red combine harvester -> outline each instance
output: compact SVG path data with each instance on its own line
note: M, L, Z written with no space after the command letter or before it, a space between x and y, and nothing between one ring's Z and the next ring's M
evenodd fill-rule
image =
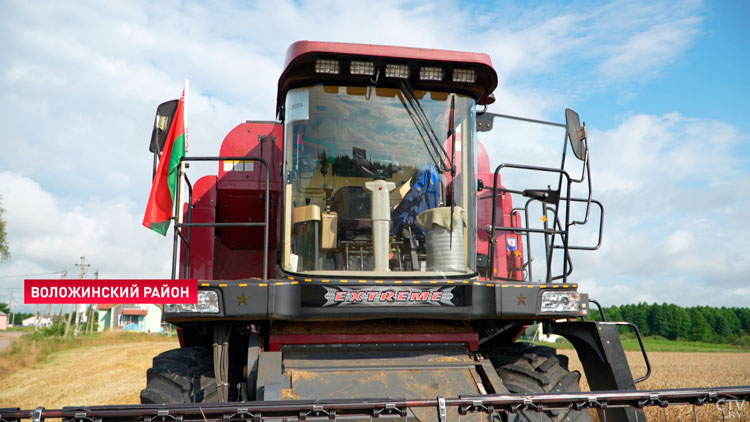
M61 416L66 421L152 420L397 420L590 421L592 408L606 421L644 421L643 406L712 403L750 398L750 387L638 391L632 375L617 330L632 323L588 321L590 299L572 280L571 250L597 250L601 241L603 207L592 198L586 130L575 111L565 110L565 124L488 113L498 78L487 55L439 50L302 41L290 46L278 85L277 121L241 123L224 138L218 157L185 157L181 162L216 162L219 174L190 181L182 165L177 194L172 278L200 279L198 305L166 305L164 319L177 327L181 347L156 356L138 405L79 407L30 411L0 408L0 421ZM477 134L492 130L501 120L557 130L563 142L559 168L505 163L492 167ZM546 333L565 337L577 348L591 392L579 392L579 373L568 369L567 358L546 347L517 341L530 324L541 324ZM156 164L178 102L170 101L159 106L150 147ZM590 245L572 244L571 229L598 219ZM585 194L573 196L575 186Z

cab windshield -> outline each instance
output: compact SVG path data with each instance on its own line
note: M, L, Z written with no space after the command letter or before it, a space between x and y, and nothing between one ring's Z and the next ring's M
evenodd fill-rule
M283 270L305 274L413 277L457 276L474 273L475 241L474 189L475 101L470 97L453 93L388 88L317 85L289 90L285 102L285 193ZM452 127L456 136L449 136Z

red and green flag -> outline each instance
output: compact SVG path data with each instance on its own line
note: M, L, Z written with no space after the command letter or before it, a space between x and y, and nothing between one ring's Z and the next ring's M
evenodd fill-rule
M186 98L188 85L186 80L184 89L167 136L154 178L148 202L143 221L143 225L165 236L173 214L176 189L178 181L177 174L181 159L185 156L187 145Z

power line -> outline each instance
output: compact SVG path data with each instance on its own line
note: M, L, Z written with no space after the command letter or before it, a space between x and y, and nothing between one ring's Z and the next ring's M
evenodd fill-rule
M30 274L10 275L4 275L0 276L0 278L9 278L28 277L37 276L50 275L61 274L64 272L62 271L58 271L56 272L44 273Z

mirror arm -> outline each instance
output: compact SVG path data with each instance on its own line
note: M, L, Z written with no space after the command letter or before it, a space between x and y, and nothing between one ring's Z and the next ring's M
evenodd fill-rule
M574 221L569 224L572 225L584 225L588 223L590 215L591 204L592 198L592 188L590 172L590 167L587 167L586 169L588 177L587 176L588 191L586 205L586 210L584 219L581 221Z
M586 154L584 158L584 168L582 172L581 181L584 179L583 172L584 170L585 172L588 188L588 189L585 218L581 221L575 221L571 222L569 226L576 225L583 225L587 224L590 216L591 203L592 199L592 184L589 159L588 148L586 150Z

